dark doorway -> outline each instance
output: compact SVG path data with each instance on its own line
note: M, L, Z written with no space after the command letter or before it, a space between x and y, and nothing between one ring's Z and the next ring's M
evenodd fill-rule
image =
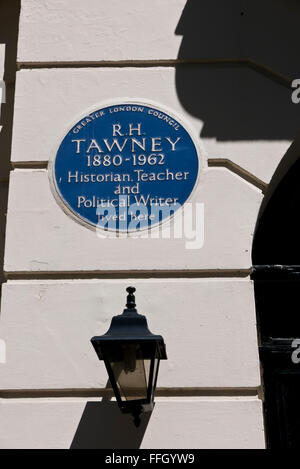
M294 448L300 446L300 367L298 349L300 350L300 320L300 226L299 220L300 212L300 152L295 160L295 144L287 157L294 160L287 170L287 165L283 162L274 176L262 207L255 234L253 246L253 271L252 276L254 280L260 347L260 357L262 366L265 401L264 405L267 443L269 448Z

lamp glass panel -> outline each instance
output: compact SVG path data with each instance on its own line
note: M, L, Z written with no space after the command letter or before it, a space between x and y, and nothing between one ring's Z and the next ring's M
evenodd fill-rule
M154 366L152 380L152 394L151 398L152 400L154 399L154 395L156 384L156 382L158 370L160 360L157 358L155 358L154 361Z
M134 400L147 399L147 390L149 382L150 367L151 361L150 359L143 359L142 352L139 344L125 344L122 348L122 354L110 361L110 365L121 396L121 401L129 401Z

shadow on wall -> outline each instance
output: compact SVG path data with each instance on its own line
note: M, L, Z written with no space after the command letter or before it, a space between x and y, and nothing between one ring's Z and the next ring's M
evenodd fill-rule
M225 2L218 0L188 0L174 34L183 36L178 59L199 62L191 65L183 64L176 67L176 86L179 99L186 111L204 122L201 137L222 140L293 140L299 129L300 105L292 103L291 96L292 92L291 81L295 78L300 78L300 68L298 44L298 23L300 16L300 3L296 0L243 0L229 0ZM247 63L248 58L252 63Z
M11 140L14 103L14 93L15 87L16 65L17 47L18 27L20 4L20 0L0 0L0 44L5 44L4 80L6 87L6 103L1 105L1 116L0 125L2 129L0 133L0 283L4 282L3 269L4 243L5 236L6 216L9 172L10 168Z
M112 402L108 400L104 399L100 402L87 402L86 406L70 448L73 449L136 449L140 448L149 420L151 416L151 412L144 412L141 416L141 425L137 428L135 427L132 416L128 414L123 414L120 410L116 402Z
M264 265L268 264L275 265L300 265L299 230L300 184L299 186L300 174L300 133L296 138L281 161L276 170L270 183L259 212L258 220L254 236L252 256L253 265ZM290 311L294 311L293 307Z

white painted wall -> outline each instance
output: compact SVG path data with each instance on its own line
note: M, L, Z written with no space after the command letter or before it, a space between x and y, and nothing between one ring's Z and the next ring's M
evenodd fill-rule
M2 336L7 344L7 364L0 368L1 389L69 389L106 388L107 375L103 362L99 362L90 342L91 336L104 334L108 330L112 315L121 314L124 308L126 295L125 287L132 283L137 287L136 298L139 312L146 315L151 332L163 335L167 348L168 360L162 362L158 382L158 387L177 388L238 388L243 387L256 388L260 385L255 320L255 309L252 282L247 279L155 279L46 281L11 281L4 286L1 324Z
M4 73L4 69L5 51L5 44L0 44L0 78L2 81Z
M52 62L75 61L96 61L103 60L108 61L133 59L137 60L148 59L156 60L160 58L169 59L176 57L181 40L181 36L175 36L175 29L185 4L185 0L154 0L150 3L145 0L130 0L126 2L118 0L87 0L83 3L79 0L75 0L71 7L67 0L22 0L22 6L18 55L18 61L48 61Z
M77 271L122 271L161 270L165 271L176 270L192 270L249 269L251 265L251 249L253 232L262 196L259 190L226 169L222 168L211 168L203 171L198 188L195 193L195 202L204 203L204 246L200 249L186 249L187 239L99 238L94 231L88 229L67 216L59 206L51 192L47 172L43 170L16 170L11 173L5 259L5 272L44 271L48 272ZM40 201L37 207L37 193Z
M8 397L0 400L0 448L69 448L73 440L86 447L134 447L139 443L144 448L262 448L264 440L261 400L253 394L261 395L253 285L249 279L253 234L263 195L260 188L266 187L290 144L297 121L297 107L291 103L289 86L284 85L287 76L298 69L291 61L279 61L274 43L278 30L283 49L288 14L284 1L274 15L282 20L282 29L271 28L272 49L262 30L255 28L255 40L249 32L258 2L252 1L244 28L240 28L240 11L235 10L231 1L220 5L219 15L213 15L213 2L201 2L203 16L195 18L199 27L190 31L187 26L193 17L184 0L101 0L22 0L18 47L18 60L11 159L12 163L6 233L5 265L8 281L3 287L0 323L0 336L7 343L7 364L0 364L0 390ZM193 134L201 154L202 172L194 200L205 204L205 234L203 248L196 250L187 250L184 240L100 239L90 230L74 221L60 208L51 191L46 166L69 126L89 108L124 97L156 102L178 114ZM121 313L125 298L125 286L136 285L138 310L147 315L150 329L164 336L169 359L161 364L158 384L160 395L144 434L137 433L128 417L121 414L114 403L100 401L107 377L89 342L91 336L106 332L112 315ZM203 61L250 59L258 63L260 67L203 64ZM99 398L77 397L80 392L99 392ZM128 440L121 440L114 428L122 428ZM260 10L264 18L270 4L268 0ZM238 396L228 398L228 389L233 389ZM282 74L280 80L274 80L273 72Z
M279 1L274 8L274 0L252 0L250 4L229 0L222 2L204 2L180 0L154 0L150 3L146 0L86 0L73 0L71 7L68 0L22 0L18 54L18 62L51 62L143 60L194 59L210 61L215 60L229 60L250 59L253 63L263 66L286 79L299 70L297 51L297 35L300 7L296 2L291 6L289 2ZM260 12L258 22L257 17L258 7Z
M12 164L31 162L48 162L69 127L88 110L112 99L135 98L156 102L180 115L198 141L201 149L204 165L208 159L225 159L240 166L265 183L269 182L279 162L291 143L289 140L264 140L260 139L231 141L229 137L225 140L216 133L213 138L201 137L202 129L211 126L214 122L206 121L207 103L200 98L197 115L184 106L179 94L178 73L174 67L159 67L151 68L93 68L21 70L17 75L12 151ZM224 126L229 118L233 120L232 126L237 125L236 118L237 106L245 100L253 82L259 97L253 96L258 115L266 112L265 118L271 122L276 119L279 103L284 103L283 111L287 118L296 120L297 107L290 102L290 93L281 85L268 80L263 76L247 68L239 69L209 68L199 75L202 69L198 67L188 68L180 70L181 78L189 88L194 87L191 81L196 80L195 94L201 90L201 96L211 82L216 84L208 92L215 93L219 85L217 76L222 84L235 80L235 88L228 91L233 94L231 103L222 103L220 93L212 96L212 106L215 100L220 99ZM245 103L244 111L239 110L245 126L251 129L254 117ZM229 104L235 107L223 110Z
M102 402L98 399L49 399L0 399L0 446L4 449L18 448L33 449L67 449L71 447L98 449L136 448L139 441L142 449L179 448L211 449L216 448L233 449L238 448L243 449L264 448L264 437L261 407L261 402L254 398L157 398L154 410L147 426L142 424L139 430L133 425L131 416L121 414L113 402Z

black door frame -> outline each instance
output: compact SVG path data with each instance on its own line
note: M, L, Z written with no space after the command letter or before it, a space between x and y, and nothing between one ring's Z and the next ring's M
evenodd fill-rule
M264 410L266 438L268 448L292 448L300 445L300 419L298 420L300 413L297 414L297 397L295 393L300 390L300 363L293 362L293 355L295 351L295 347L293 347L294 340L300 337L274 337L261 333L260 325L261 317L264 313L270 315L270 322L272 319L272 311L268 311L268 306L266 303L264 311L257 311L259 342L259 353L262 367L262 371L264 392ZM274 288L280 288L287 283L294 282L299 290L299 299L300 297L300 266L266 265L257 265L252 268L251 278L254 280L254 284L263 287L264 283L272 284ZM260 288L260 294L261 296L264 288ZM284 320L284 310L281 318ZM300 406L300 393L299 395L299 408ZM299 316L300 314L300 303L299 305Z

